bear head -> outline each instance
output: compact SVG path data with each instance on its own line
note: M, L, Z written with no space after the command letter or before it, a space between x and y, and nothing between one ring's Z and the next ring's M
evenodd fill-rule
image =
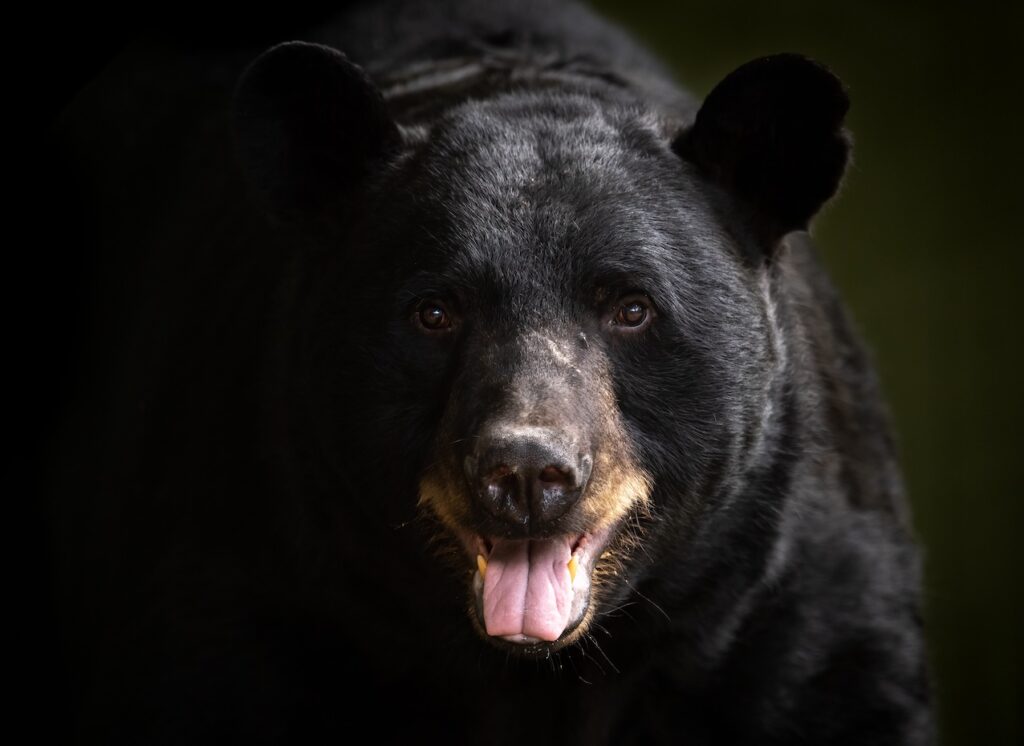
M675 121L626 96L600 96L584 90L524 86L439 107L435 116L403 122L369 77L337 50L294 41L269 50L248 68L235 94L237 137L241 159L276 223L297 243L308 273L300 292L309 311L295 341L320 448L358 483L361 495L377 491L370 509L388 511L416 504L433 523L464 580L469 620L486 640L523 653L544 653L580 639L596 617L624 603L665 553L678 553L773 455L781 420L787 350L773 307L770 270L785 233L802 229L837 188L850 150L842 124L848 101L839 80L818 64L791 54L755 60L723 79L689 121Z

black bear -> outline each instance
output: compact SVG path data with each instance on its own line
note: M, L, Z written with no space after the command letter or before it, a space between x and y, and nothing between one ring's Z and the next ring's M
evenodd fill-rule
M790 53L746 63L697 103L623 33L574 2L452 2L362 2L286 41L227 48L150 43L133 46L66 113L57 131L72 160L100 251L91 376L64 436L57 489L63 601L76 674L79 738L108 743L447 741L472 743L925 744L933 740L919 601L919 571L894 451L875 377L805 230L839 185L850 150L844 86L824 66Z

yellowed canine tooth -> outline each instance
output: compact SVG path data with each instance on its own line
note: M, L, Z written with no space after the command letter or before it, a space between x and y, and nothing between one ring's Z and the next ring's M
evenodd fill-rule
M478 554L476 560L477 558L477 564L478 570L482 578L486 576L487 563L486 559L480 554Z
M570 575L571 582L574 582L577 573L578 567L578 563L577 559L574 554L570 559L567 565L567 568Z

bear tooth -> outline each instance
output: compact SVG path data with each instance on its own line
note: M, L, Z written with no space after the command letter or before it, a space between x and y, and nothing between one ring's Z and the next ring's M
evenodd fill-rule
M486 575L487 563L486 559L480 554L478 554L476 560L477 558L477 567L482 579Z
M576 555L572 555L567 565L567 568L570 575L570 579L571 583L574 583L578 568L578 563Z

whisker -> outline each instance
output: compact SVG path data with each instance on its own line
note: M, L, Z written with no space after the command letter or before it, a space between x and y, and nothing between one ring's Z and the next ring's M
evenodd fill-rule
M592 644L596 647L598 651L607 663L616 674L620 674L621 672L610 659L592 634L587 635Z

